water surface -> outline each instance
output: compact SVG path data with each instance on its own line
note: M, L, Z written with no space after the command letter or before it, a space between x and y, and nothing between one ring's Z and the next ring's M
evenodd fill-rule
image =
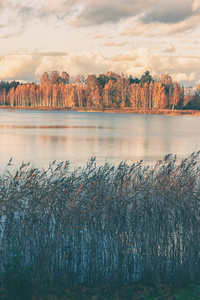
M176 154L180 160L195 151L200 150L200 117L194 116L178 116L156 115L97 113L78 112L66 111L40 111L18 110L11 111L7 110L0 110L0 170L3 170L11 157L13 157L13 163L17 168L21 163L30 161L33 166L47 168L49 164L54 160L61 161L70 160L74 167L85 165L89 158L95 156L98 164L103 164L109 162L113 164L117 164L122 161L126 161L130 164L134 162L142 159L145 164L153 164L158 160L162 158L169 153Z

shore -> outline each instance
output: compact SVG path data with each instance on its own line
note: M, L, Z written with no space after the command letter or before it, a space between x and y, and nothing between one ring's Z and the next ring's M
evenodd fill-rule
M43 106L33 107L18 107L4 106L0 106L0 109L7 109L11 111L18 110L26 110L55 111L68 111L89 112L95 112L114 113L118 113L139 114L143 114L170 115L174 116L181 115L185 115L200 116L200 110L179 110L173 109L175 110L169 109L157 109L151 108L153 109L147 108L133 108L129 107L125 108L118 108L120 109L114 108L71 108L71 109L60 107L47 107Z

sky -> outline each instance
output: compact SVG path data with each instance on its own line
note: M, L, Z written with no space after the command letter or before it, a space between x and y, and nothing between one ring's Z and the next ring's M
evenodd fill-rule
M139 77L148 69L153 76L159 76L164 73L170 74L173 79L186 86L200 84L200 0L62 0L0 0L0 80L7 81L16 80L24 82L39 82L41 75L45 72L50 72L56 70L60 72L67 71L71 76L95 74L97 75L111 71Z

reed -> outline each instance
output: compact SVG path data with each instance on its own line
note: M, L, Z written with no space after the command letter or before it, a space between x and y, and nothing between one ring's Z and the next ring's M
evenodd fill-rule
M97 168L94 157L85 166L75 171L70 171L70 162L63 162L58 164L54 161L47 170L41 170L24 163L16 172L10 172L11 160L0 179L0 280L5 283L8 273L8 266L16 266L16 260L21 277L24 270L32 285L40 284L73 286L82 284L88 286L95 286L100 284L123 285L130 284L137 281L144 282L176 283L193 282L200 279L200 186L199 151L191 155L180 163L173 157L169 155L152 167L143 165L142 161L129 165L122 162L116 167L107 163ZM16 276L17 270L13 267L13 271Z

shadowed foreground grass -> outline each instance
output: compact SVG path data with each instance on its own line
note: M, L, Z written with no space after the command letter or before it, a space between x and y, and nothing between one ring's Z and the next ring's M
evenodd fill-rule
M29 297L21 297L16 294L11 298L5 297L5 291L4 287L0 288L0 299L16 299L21 300L25 299L38 300L100 300L165 300L196 300L200 299L200 282L195 284L191 284L184 287L178 287L171 285L155 284L148 286L138 284L116 288L116 287L106 285L102 286L98 286L94 288L90 287L81 287L69 288L59 287L40 286L30 289Z
M52 163L47 170L40 170L36 168L31 168L29 164L24 164L15 172L10 172L11 160L0 178L0 276L2 299L32 299L33 291L36 299L82 299L138 299L153 299L157 297L172 299L185 299L183 298L173 298L178 289L182 286L197 282L200 278L200 184L199 153L194 153L179 164L174 156L167 156L153 167L144 166L141 161L129 166L125 162L116 167L106 164L100 167L96 166L95 159L91 159L84 168L74 171L70 171L70 162ZM199 293L199 285L189 287L185 293L191 293L190 298Z
M65 290L51 290L44 292L43 290L43 295L44 299L59 299L86 300L90 299L103 300L158 300L166 299L171 300L195 300L200 299L200 283L189 285L183 288L176 288L171 285L155 284L151 286L145 286L140 284L117 288L109 286L102 286L94 288L88 288L84 287L80 288L76 288ZM41 294L32 298L34 299L41 299Z

